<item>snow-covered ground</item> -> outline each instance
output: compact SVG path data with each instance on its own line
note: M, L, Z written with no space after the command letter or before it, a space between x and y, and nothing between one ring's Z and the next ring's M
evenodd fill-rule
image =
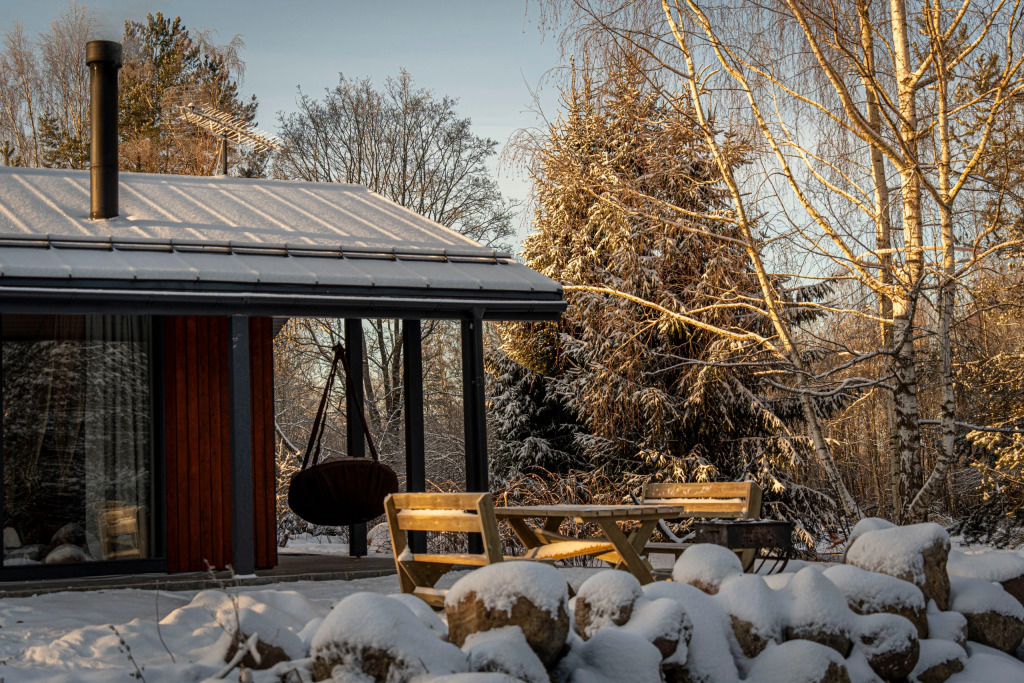
M188 608L198 594L215 595L217 591L167 591L120 589L42 594L33 597L0 599L0 679L5 683L45 681L56 683L131 680L136 670L119 639L123 638L147 683L183 683L201 681L222 671L224 664L211 649L224 631L207 603L197 610ZM394 575L348 581L301 581L249 587L227 587L222 596L239 596L239 606L252 608L287 627L325 617L330 608L346 597L363 591L385 595L399 593L398 578ZM577 586L598 569L563 568L567 581ZM437 584L448 587L468 572L454 572ZM204 666L187 663L200 662L212 652L214 661ZM235 617L230 613L220 615L226 625ZM234 612L229 598L220 606ZM237 671L226 680L238 681Z
M879 671L913 662L909 680L981 681L985 683L1024 682L1023 648L996 642L992 648L977 642L985 618L1002 620L989 638L1024 629L1024 606L1002 588L1008 580L1024 575L1024 557L1018 553L950 550L948 537L936 524L903 529L868 522L843 565L792 563L785 574L766 577L741 574L735 554L715 546L694 546L675 564L672 581L641 586L629 574L606 569L556 568L541 564L511 562L446 576L438 586L451 588L447 612L436 615L416 598L400 595L396 576L347 581L297 582L202 591L103 590L0 599L0 681L86 682L143 680L153 683L216 680L303 683L317 671L337 681L372 681L365 670L391 670L389 681L547 681L549 674L566 683L658 682L671 675L693 681L880 681ZM529 600L535 613L564 629L559 636L539 635L528 626L479 625L514 613L520 597ZM348 549L336 540L301 539L291 551L343 554ZM286 659L268 670L252 671L239 666L253 663L255 650L263 661ZM946 662L963 669L939 679L923 671ZM933 554L936 549L949 553L936 574ZM566 584L578 595L569 600Z

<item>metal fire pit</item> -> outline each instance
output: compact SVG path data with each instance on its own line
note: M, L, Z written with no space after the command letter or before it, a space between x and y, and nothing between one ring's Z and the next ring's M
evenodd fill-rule
M694 523L694 543L708 543L720 545L733 550L754 549L753 557L743 571L759 573L775 573L783 571L793 553L792 541L793 523L774 520L713 520Z

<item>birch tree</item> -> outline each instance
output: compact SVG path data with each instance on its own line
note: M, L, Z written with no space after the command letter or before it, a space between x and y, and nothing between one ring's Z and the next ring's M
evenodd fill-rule
M721 138L710 124L709 111L742 125L759 151L759 166L743 176L720 164L732 198L733 220L750 232L746 243L754 263L803 260L793 276L845 280L874 297L874 305L832 310L874 321L880 333L874 349L833 349L849 368L881 354L886 358L881 376L863 378L862 390L885 392L890 420L890 515L898 521L922 518L952 463L958 424L951 336L958 298L984 263L1009 245L995 235L995 221L984 221L967 196L994 192L979 179L997 123L1021 92L1021 3L1001 0L956 3L856 0L823 4L796 0L733 4L680 0L634 3L576 1L568 4L580 33L638 46L658 64L652 79L659 87L689 93L707 146L718 158L723 156ZM814 369L802 360L801 346L820 341L786 315L768 279L762 278L763 307L794 370L791 385L801 398L819 459L827 470L831 453L808 401L835 375L835 367ZM919 402L919 372L934 349L939 359L941 403L936 413L926 413ZM938 448L926 454L922 429L938 428ZM764 233L754 233L749 216L772 216Z

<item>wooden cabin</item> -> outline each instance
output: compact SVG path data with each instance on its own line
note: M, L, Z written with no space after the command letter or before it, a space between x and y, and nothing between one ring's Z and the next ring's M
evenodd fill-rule
M2 316L2 450L0 454L0 525L5 530L0 581L117 573L197 571L231 564L240 575L276 564L273 409L273 320L296 316L345 318L349 354L361 353L362 318L400 318L405 324L406 462L409 491L424 487L423 404L419 325L422 319L457 319L462 324L467 491L487 491L482 320L557 318L565 308L560 285L501 254L355 185L119 173L95 151L92 171L0 168L0 312ZM363 434L349 434L350 455L362 455ZM97 217L97 203L111 217Z

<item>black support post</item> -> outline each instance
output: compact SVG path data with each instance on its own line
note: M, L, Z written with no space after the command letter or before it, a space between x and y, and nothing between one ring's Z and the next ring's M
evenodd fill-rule
M406 490L410 492L424 492L426 485L425 461L424 412L424 396L422 362L421 325L420 320L403 320L402 334L403 352L403 385L406 471ZM425 553L427 549L425 532L415 531L409 533L409 545L413 553Z
M233 570L240 575L252 575L255 569L255 548L253 506L253 477L251 431L251 401L249 319L244 316L229 316L229 328L228 371L230 414L230 455Z
M365 438L359 414L359 404L364 403L363 378L363 332L361 319L346 319L344 323L345 345L348 363L355 392L346 391L347 439L347 453L349 457L366 457ZM350 556L361 557L367 555L367 531L365 522L349 526L349 540Z
M487 464L485 398L483 355L482 319L480 313L474 313L473 318L462 321L461 337L462 345L463 397L466 475L466 492L484 492L489 491ZM469 553L483 553L482 541L477 533L470 536Z
M0 362L0 528L6 527L7 523L6 516L4 473L3 434L4 428L4 415L6 414L5 403L3 392L3 373L2 362ZM0 566L3 566L3 562L5 553L5 544L0 541ZM0 322L0 359L2 359L3 336L2 331L2 322ZM0 315L0 321L2 321L2 315Z

